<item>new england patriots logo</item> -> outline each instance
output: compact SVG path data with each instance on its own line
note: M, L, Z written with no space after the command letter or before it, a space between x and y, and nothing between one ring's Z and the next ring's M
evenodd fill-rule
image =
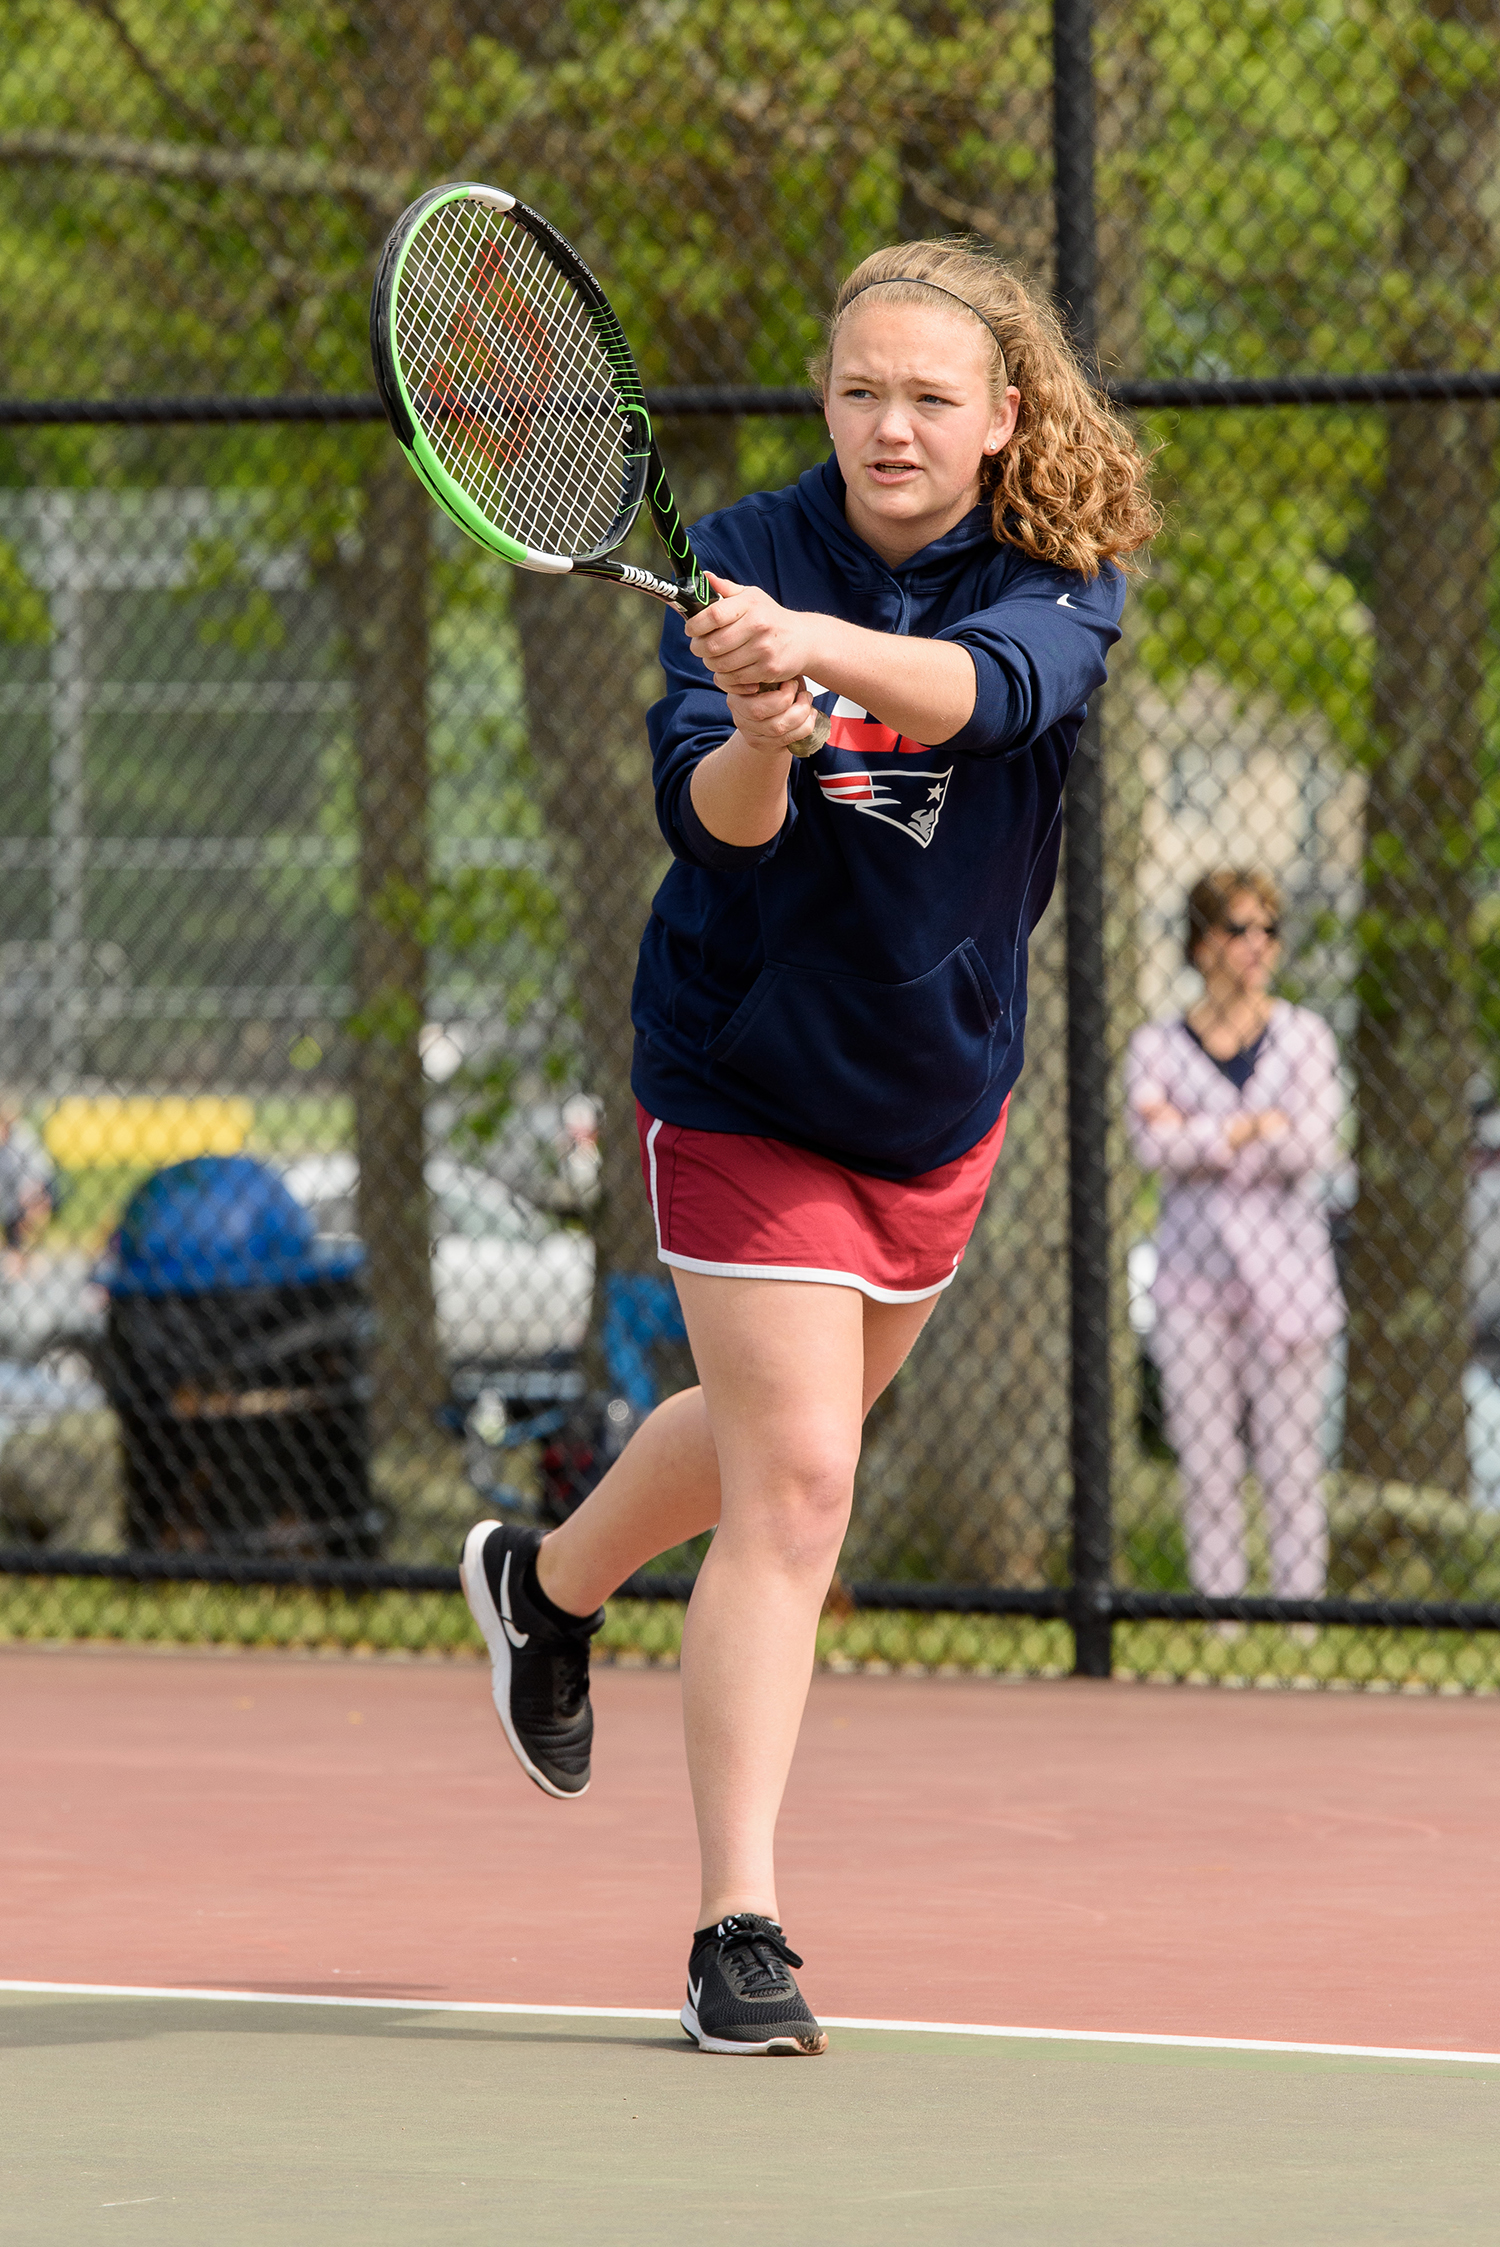
M901 769L879 771L835 771L818 773L818 783L825 797L899 829L924 849L932 842L951 778L952 767L940 771Z
M932 842L953 770L951 766L940 770L897 766L879 770L843 769L817 771L818 784L826 798L897 828L924 849ZM925 745L907 740L840 695L833 704L827 753L841 750L862 757L896 754L906 757L934 753ZM809 679L809 691L815 695L828 692Z

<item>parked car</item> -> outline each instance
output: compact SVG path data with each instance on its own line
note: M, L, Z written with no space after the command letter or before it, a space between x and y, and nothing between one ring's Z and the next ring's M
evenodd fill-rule
M1486 1109L1477 1116L1471 1153L1468 1195L1469 1243L1467 1274L1476 1331L1491 1354L1500 1354L1500 1110Z
M577 1350L587 1327L594 1272L594 1244L586 1233L559 1225L512 1189L478 1168L438 1155L425 1166L432 1207L433 1280L442 1348L450 1363L537 1359ZM357 1160L351 1153L306 1156L281 1167L284 1181L295 1197L312 1211L322 1235L357 1236Z
M50 1251L39 1247L21 1255L8 1254L0 1262L0 1362L32 1364L67 1341L102 1342L105 1322L106 1294L94 1277L96 1259L79 1250Z

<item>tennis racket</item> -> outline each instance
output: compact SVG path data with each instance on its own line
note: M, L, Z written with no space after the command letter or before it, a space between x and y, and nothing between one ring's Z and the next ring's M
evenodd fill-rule
M716 602L673 498L654 438L638 371L622 327L594 275L549 222L501 189L458 182L431 189L401 214L384 246L370 306L372 352L379 391L394 433L431 497L471 538L510 564L546 574L580 574L643 592L687 618ZM644 501L670 561L670 578L611 558L630 532ZM808 757L828 739L829 719L815 711L813 727L788 748Z

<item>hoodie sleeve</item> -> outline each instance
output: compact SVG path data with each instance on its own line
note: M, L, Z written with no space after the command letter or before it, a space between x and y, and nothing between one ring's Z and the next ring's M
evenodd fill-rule
M693 808L690 792L692 773L699 761L724 742L734 729L726 697L714 686L702 661L693 653L681 620L672 609L665 612L659 653L667 692L647 713L657 817L666 842L675 856L720 872L752 868L775 854L795 823L796 811L789 792L785 819L779 832L763 845L743 847L726 843L711 835ZM752 584L744 556L727 555L698 526L693 533L695 548L705 567Z
M1131 1151L1142 1168L1179 1178L1226 1173L1236 1164L1236 1153L1224 1135L1234 1110L1221 1113L1189 1112L1172 1066L1170 1035L1161 1024L1146 1024L1133 1034L1127 1052L1125 1075L1126 1114ZM1160 1111L1174 1110L1176 1121L1166 1121Z
M976 708L965 726L941 746L961 754L1004 757L1030 749L1043 733L1081 708L1106 680L1106 654L1119 638L1125 586L1122 572L1108 564L1092 582L1067 571L1028 565L993 605L944 628L936 637L957 642L968 650L976 668Z
M1308 1008L1293 1008L1284 1034L1291 1057L1290 1084L1279 1105L1288 1120L1285 1131L1252 1143L1244 1152L1243 1169L1247 1183L1299 1180L1336 1171L1340 1158L1340 1134L1345 1108L1336 1041L1331 1027Z

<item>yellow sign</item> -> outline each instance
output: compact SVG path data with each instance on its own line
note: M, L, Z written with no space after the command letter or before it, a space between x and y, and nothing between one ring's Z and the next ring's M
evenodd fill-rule
M252 1102L240 1097L69 1097L62 1099L43 1127L44 1143L56 1163L65 1171L164 1165L204 1154L235 1154L243 1148L255 1118Z

